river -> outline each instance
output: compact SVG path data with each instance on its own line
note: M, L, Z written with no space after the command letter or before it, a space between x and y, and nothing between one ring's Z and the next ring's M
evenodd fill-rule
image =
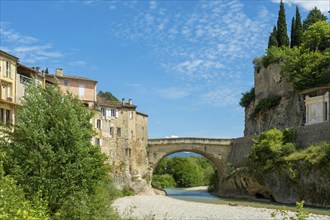
M225 198L221 198L217 196L213 195L207 191L207 187L196 187L194 188L166 188L165 190L167 196L173 198L186 201L200 202L204 203L221 204L226 204L232 206L248 206L261 208L265 208L280 209L285 207L290 210L295 210L295 205L285 205L265 199L247 199ZM330 215L330 209L326 209L311 207L304 207L308 212L317 214Z

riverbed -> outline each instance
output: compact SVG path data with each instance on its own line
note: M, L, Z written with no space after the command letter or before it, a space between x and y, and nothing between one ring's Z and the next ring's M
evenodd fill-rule
M134 218L137 219L149 220L153 219L180 220L195 220L204 219L209 220L252 219L265 219L263 220L272 219L271 215L274 209L252 207L239 205L239 203L216 204L214 203L200 202L183 200L181 195L176 198L169 193L169 196L145 196L143 195L126 197L120 198L114 201L113 206L124 219ZM188 197L193 197L189 199L194 199L194 195L200 196L203 190L199 189L190 189L184 191ZM322 220L330 220L330 216L311 214L309 219ZM206 196L205 201L214 198ZM283 219L279 215L277 219ZM292 216L295 213L291 213Z

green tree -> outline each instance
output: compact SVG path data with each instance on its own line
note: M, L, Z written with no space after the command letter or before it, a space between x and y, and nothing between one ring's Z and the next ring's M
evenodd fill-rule
M119 100L114 96L113 95L111 92L105 92L101 91L98 93L98 97L99 96L109 101L118 102Z
M295 45L295 19L296 18L292 17L291 28L291 33L290 37L291 35L290 40L291 38L290 44L290 48L294 47Z
M101 153L100 148L92 145L91 141L93 134L92 126L89 122L92 116L91 111L83 105L81 101L69 94L63 94L58 86L54 86L46 85L45 90L40 86L32 85L26 89L29 95L23 98L22 105L18 112L15 130L9 137L9 141L5 142L0 148L8 155L4 160L4 166L6 173L11 175L23 189L26 194L28 200L32 200L34 195L39 194L41 199L46 202L52 218L59 219L94 219L93 214L93 205L90 201L95 195L99 185L107 176L108 169L105 163L106 157Z
M311 51L323 51L330 47L330 24L327 22L323 21L319 21L309 26L309 29L305 31L304 36L304 48L308 49Z
M318 21L326 21L327 19L327 18L324 14L323 16L322 12L316 7L310 11L303 23L303 29L304 31L308 29L310 26Z
M272 47L273 46L278 47L277 34L277 29L275 25L274 26L273 31L271 33L269 37L268 44L268 48Z
M301 18L299 10L299 9L296 5L295 25L294 26L294 37L293 35L294 41L294 45L292 46L300 46L302 44L303 38L303 30Z
M278 46L280 47L285 46L289 46L289 39L287 31L286 16L285 11L284 4L281 0L280 5L280 7L277 24L277 38Z
M49 71L47 67L45 70L45 74L49 74Z

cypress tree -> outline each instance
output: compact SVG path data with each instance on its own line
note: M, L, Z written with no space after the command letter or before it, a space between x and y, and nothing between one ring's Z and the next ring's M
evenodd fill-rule
M273 30L269 37L268 46L269 49L271 46L275 46L278 47L277 36L277 29L275 25L274 26Z
M284 46L289 46L289 38L287 32L287 28L285 11L284 4L281 0L280 4L280 8L279 13L277 24L277 37L278 45L279 47Z
M296 45L295 38L296 33L295 32L295 19L296 18L292 17L291 28L291 34L290 38L291 38L290 44L290 48L292 48Z
M327 19L327 17L321 13L321 11L316 7L310 11L306 19L304 20L303 25L303 29L304 31L308 29L309 26L317 22L318 21L326 21Z
M301 19L300 13L298 8L296 5L296 15L294 28L295 28L294 32L294 36L295 40L294 39L295 45L293 46L300 46L302 44L303 38L303 29Z

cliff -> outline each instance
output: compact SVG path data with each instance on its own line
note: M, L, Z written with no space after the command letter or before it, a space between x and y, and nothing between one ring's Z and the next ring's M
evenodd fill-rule
M284 129L284 128L300 126L304 123L304 98L294 90L291 84L288 83L281 74L280 67L280 63L277 63L270 65L266 68L261 68L259 72L255 71L254 74L255 98L245 110L245 127L244 136L255 135L272 128ZM262 111L257 114L254 114L256 107L261 100L276 96L280 98L280 102L276 107L265 110L267 111Z

